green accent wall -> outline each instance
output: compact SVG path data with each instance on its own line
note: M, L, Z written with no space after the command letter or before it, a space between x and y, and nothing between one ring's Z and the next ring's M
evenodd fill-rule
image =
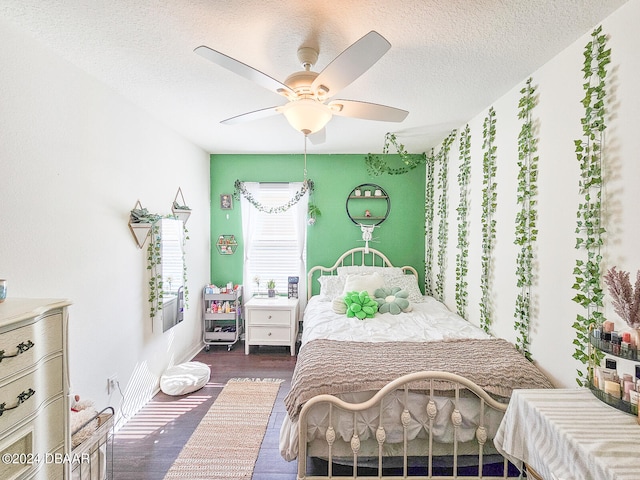
M367 173L363 155L328 154L324 155L307 155L307 177L314 181L315 188L312 199L322 212L315 225L307 228L307 265L332 265L339 256L348 249L364 245L360 228L349 219L346 210L347 196L356 186L365 183L379 184L390 195L391 205L389 216L373 233L374 241L370 245L386 254L395 266L413 265L420 274L420 286L424 283L425 219L425 169L424 164L403 175L384 175L373 177ZM304 155L244 155L222 154L211 156L211 282L215 284L242 283L243 250L240 202L234 199L232 210L221 210L220 205L220 194L233 194L235 180L274 182L302 181L304 177ZM219 255L215 243L219 235L235 235L239 245L234 255ZM397 162L400 167L398 155L387 155L389 163Z

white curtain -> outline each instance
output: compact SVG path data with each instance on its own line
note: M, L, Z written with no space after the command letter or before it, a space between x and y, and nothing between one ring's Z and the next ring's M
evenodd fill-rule
M260 212L241 194L241 209L243 240L243 283L244 301L249 300L253 295L256 285L248 272L250 271L250 263L255 245L254 239L257 231L256 227L258 223L257 217ZM259 198L260 188L260 184L253 182L244 182L245 189L251 194L253 198Z
M298 295L300 302L300 313L304 310L306 303L306 233L309 196L307 192L297 203L289 208L290 219L291 223L279 229L287 243L295 245L284 253L277 248L282 246L275 243L273 253L264 245L257 246L257 239L260 230L271 221L277 220L274 216L283 214L261 212L242 195L241 202L244 253L243 272L243 280L245 300L249 299L254 293L257 286L253 279L258 263L262 264L265 260L263 256L273 255L277 262L282 255L287 255L288 261L294 271L287 272L289 276L299 276ZM276 207L286 204L289 200L293 199L303 186L301 182L277 184L277 187L286 198L280 198L277 204L268 203L274 200L268 198L275 188L273 184L262 184L254 182L245 182L244 186L246 190L258 204L268 207ZM280 293L286 294L286 285L281 284L287 281L285 277L279 286ZM266 287L265 283L268 278L261 277L260 291L264 292Z
M295 232L298 250L297 254L299 263L298 268L298 272L299 282L298 286L299 312L301 316L306 306L306 271L307 273L306 262L307 220L309 197L308 191L299 202L294 206ZM289 183L289 189L292 198L302 186L302 183Z

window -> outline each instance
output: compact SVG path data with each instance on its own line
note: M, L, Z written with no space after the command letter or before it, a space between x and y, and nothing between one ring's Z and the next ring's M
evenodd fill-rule
M271 279L275 280L278 293L287 294L288 276L299 276L302 284L306 273L306 219L309 195L305 195L300 201L283 212L269 213L260 210L243 196L241 202L243 228L244 258L244 287L247 300L255 291L257 286L254 280L257 276L260 280L260 292L265 294L267 281ZM301 183L244 183L245 187L253 198L254 202L266 209L283 206L289 203L302 186ZM304 292L303 285L299 285L299 291Z

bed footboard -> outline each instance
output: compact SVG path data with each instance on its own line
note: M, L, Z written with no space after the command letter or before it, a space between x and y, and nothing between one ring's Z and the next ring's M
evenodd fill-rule
M487 415L490 409L504 414L508 405L497 401L472 381L455 374L437 371L424 371L403 376L389 383L365 403L349 403L332 395L319 395L306 402L300 413L298 421L299 446L298 455L298 480L316 480L334 478L334 462L345 461L343 457L336 459L334 445L339 440L334 415L338 410L352 414L352 424L346 427L352 434L345 436L345 425L341 424L342 437L351 446L348 461L351 465L350 478L367 479L386 477L383 473L391 473L390 479L440 479L454 477L458 479L492 479L509 477L509 463L500 456L497 470L494 465L490 473L483 467L492 441L488 438ZM425 432L420 440L419 455L411 443L419 439L410 440L408 431L412 415L405 406L398 420L402 427L401 440L390 445L389 439L390 425L385 425L386 419L382 412L385 399L393 395L403 395L407 406L410 386L414 382L420 382L429 386L420 393L427 396ZM308 472L308 429L307 422L309 414L320 405L328 410L328 425L322 442L327 464L326 472ZM443 381L452 385L449 391L454 407L448 422L453 432L452 443L445 445L447 452L445 457L441 456L443 445L434 440L434 421L439 412L434 398L440 393L434 388L434 384L441 385ZM362 455L358 411L380 408L373 442L377 444L377 459L368 455L364 459ZM472 420L463 418L457 406L462 396L478 398L480 416ZM475 438L473 444L472 473L469 473L469 442L460 442L459 431L463 424L469 425L469 421L475 425ZM391 472L387 471L389 451L393 451L393 459L401 464ZM448 466L443 470L435 468L441 464L444 457ZM421 463L416 476L416 469L410 465L416 460ZM371 467L364 470L357 467L364 461Z

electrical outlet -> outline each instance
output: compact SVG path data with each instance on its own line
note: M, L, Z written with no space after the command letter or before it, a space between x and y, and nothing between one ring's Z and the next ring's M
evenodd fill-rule
M107 378L107 393L110 394L114 392L117 388L118 384L117 374Z

